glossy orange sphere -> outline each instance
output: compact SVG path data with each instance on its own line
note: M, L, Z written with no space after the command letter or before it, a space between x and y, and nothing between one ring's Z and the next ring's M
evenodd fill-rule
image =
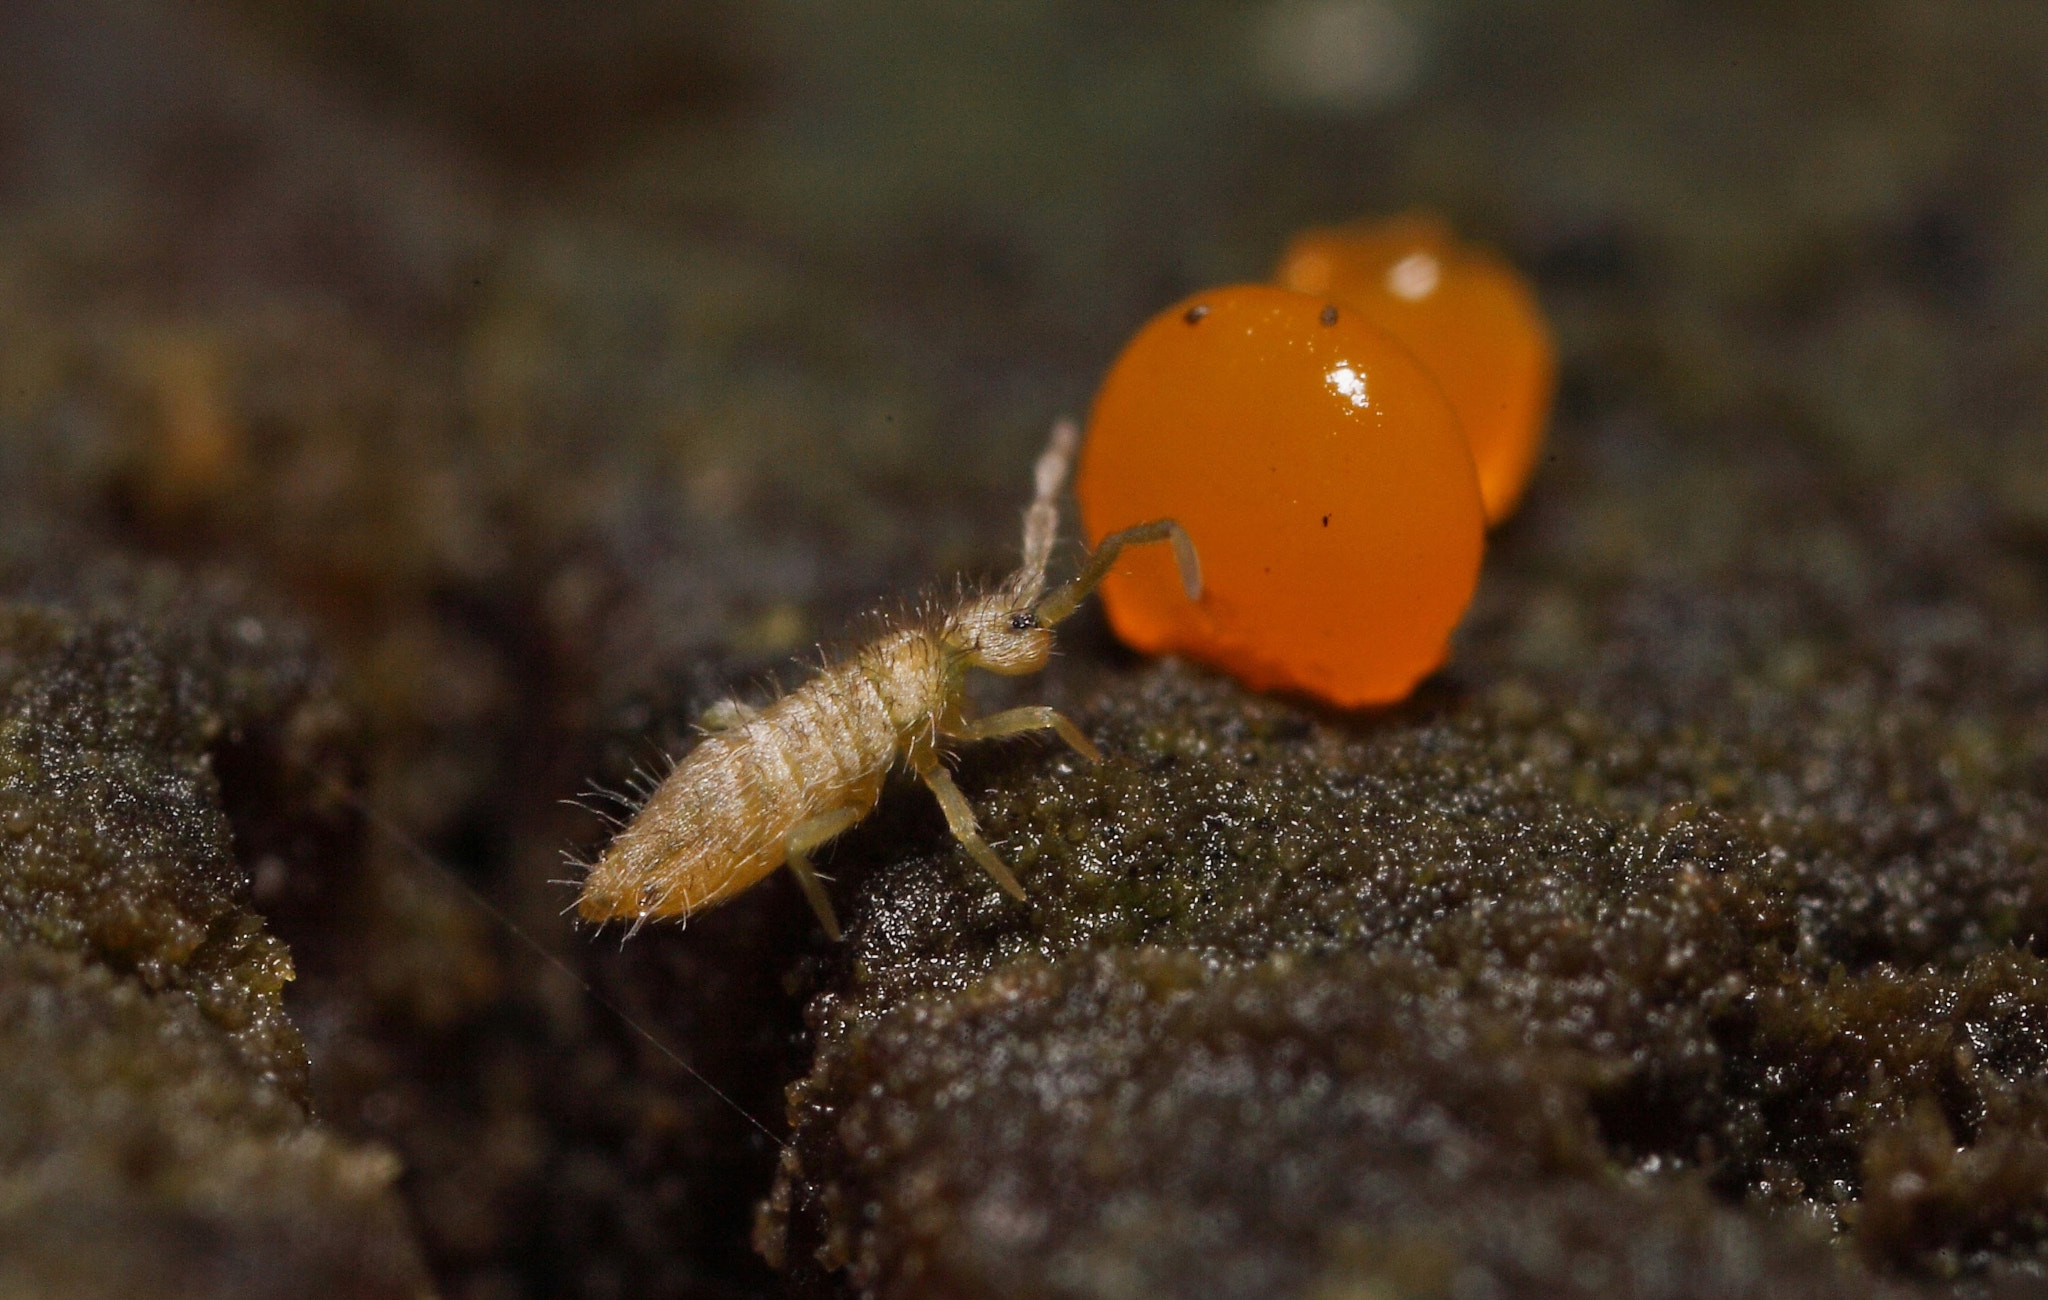
M1255 689L1291 689L1351 707L1402 699L1447 656L1448 639L1474 592L1484 546L1484 516L1471 452L1443 392L1408 350L1348 306L1283 289L1249 284L1199 293L1151 319L1124 348L1097 395L1075 486L1090 539L1165 515L1182 522L1200 555L1206 587L1200 603L1187 601L1165 547L1129 551L1101 588L1109 622L1126 643L1146 653L1177 653L1222 668Z
M1460 244L1439 221L1415 213L1386 220L1304 231L1289 242L1275 277L1284 287L1349 304L1406 344L1441 383L1471 443L1489 522L1498 523L1514 510L1541 448L1555 382L1554 346L1532 291L1510 265L1488 251Z

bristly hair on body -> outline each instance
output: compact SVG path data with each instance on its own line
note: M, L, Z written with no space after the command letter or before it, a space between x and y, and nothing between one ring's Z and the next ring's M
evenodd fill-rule
M825 653L810 679L761 707L725 700L705 713L703 738L653 786L584 877L576 909L587 922L629 921L629 934L651 919L680 918L725 901L786 864L830 936L839 938L840 926L809 854L866 816L879 798L885 776L900 760L935 796L955 838L1001 888L1020 900L1024 889L983 836L971 806L945 768L943 746L1048 729L1092 762L1101 754L1073 722L1047 706L1028 706L972 718L965 683L970 669L1014 676L1039 672L1053 651L1052 627L1070 615L1107 574L1124 546L1170 542L1190 601L1202 595L1198 558L1183 528L1170 518L1133 525L1106 536L1074 577L1047 593L1047 572L1059 528L1059 499L1080 441L1077 425L1062 419L1035 467L1034 499L1024 513L1022 564L1000 583L972 589L957 583L951 601L931 595L877 622L873 634L841 655Z

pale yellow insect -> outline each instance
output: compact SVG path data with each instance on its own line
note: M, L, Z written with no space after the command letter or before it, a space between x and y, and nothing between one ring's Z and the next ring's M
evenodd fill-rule
M1170 540L1190 599L1200 598L1198 557L1184 530L1170 518L1139 524L1107 536L1075 577L1045 596L1046 572L1058 526L1058 501L1079 441L1076 426L1062 420L1035 468L1035 502L1025 511L1022 566L1005 582L918 623L889 631L762 710L727 701L705 715L710 733L664 778L587 873L577 911L588 922L682 918L725 901L787 864L831 937L841 934L828 898L808 855L868 815L899 756L936 796L953 836L1005 891L1021 900L1025 891L981 833L974 812L941 761L942 742L982 740L1048 728L1091 762L1101 754L1070 720L1049 707L1021 707L977 719L969 717L964 681L970 668L1016 676L1044 669L1053 645L1051 627L1072 614L1129 545Z

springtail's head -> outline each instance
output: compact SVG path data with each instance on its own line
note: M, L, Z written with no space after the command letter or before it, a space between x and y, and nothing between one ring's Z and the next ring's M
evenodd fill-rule
M971 666L1004 675L1021 675L1041 671L1050 657L1053 641L1050 625L1037 611L1046 583L1046 571L1058 532L1058 494L1064 486L1079 442L1079 428L1070 418L1056 422L1047 448L1035 465L1035 498L1024 514L1022 564L999 589L965 603L948 618L944 640Z
M1078 447L1080 430L1072 420L1064 419L1055 424L1048 447L1036 464L1034 503L1025 511L1022 565L998 590L964 604L947 619L946 642L963 656L969 665L1009 676L1037 672L1045 666L1052 649L1052 626L1069 616L1108 573L1119 552L1127 545L1158 541L1171 542L1189 600L1199 600L1202 588L1198 557L1185 531L1173 520L1161 519L1127 528L1104 538L1080 573L1047 595L1046 572L1058 530L1058 493L1064 485Z
M1022 675L1038 672L1047 665L1053 646L1053 634L1029 603L1019 604L1006 587L967 602L948 617L944 637L947 645L962 655L968 666L1004 675Z

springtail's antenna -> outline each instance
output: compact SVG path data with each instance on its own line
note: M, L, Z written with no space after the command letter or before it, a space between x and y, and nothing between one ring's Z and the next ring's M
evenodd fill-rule
M1155 520L1122 529L1105 537L1079 573L1044 599L1035 610L1037 620L1048 627L1067 618L1109 573L1122 550L1128 546L1164 541L1170 542L1186 595L1190 601L1199 601L1202 591L1202 579L1198 555L1190 538L1178 522L1170 518Z
M1071 417L1062 417L1054 424L1047 447L1035 465L1035 498L1024 514L1022 565L1007 585L1019 601L1035 601L1044 590L1046 573L1059 526L1058 496L1067 481L1080 440L1079 426ZM1126 528L1105 538L1079 574L1038 604L1034 612L1041 624L1051 625L1068 617L1107 574L1123 547L1165 540L1171 543L1186 593L1191 601L1199 600L1202 588L1199 560L1190 538L1175 520L1163 519Z
M1054 424L1047 447L1035 464L1035 498L1024 514L1022 565L1010 581L1011 590L1021 602L1033 601L1043 592L1047 568L1056 539L1059 525L1058 495L1066 483L1081 436L1076 421L1064 416Z

